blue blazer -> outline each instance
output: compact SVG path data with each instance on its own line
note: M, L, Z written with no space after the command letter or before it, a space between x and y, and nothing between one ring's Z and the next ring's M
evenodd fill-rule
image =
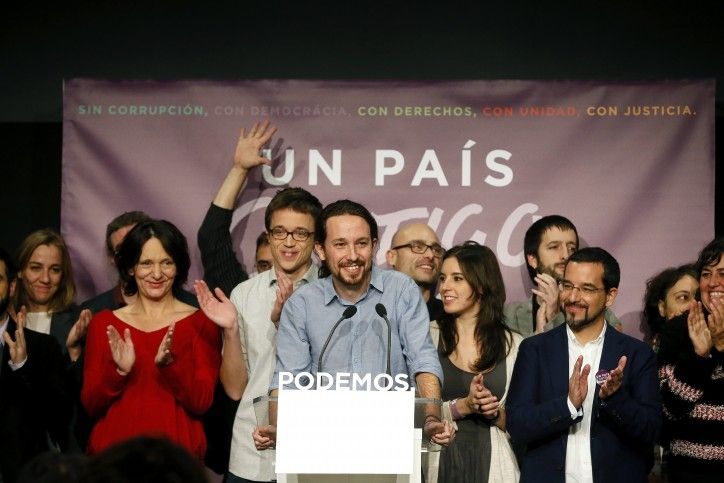
M622 385L616 393L602 401L598 395L598 386L594 396L591 425L591 453L594 482L645 482L653 462L653 446L661 426L662 418L655 356L649 347L640 341L617 331L609 326L606 331L599 368L609 370L616 367L621 356L627 356ZM542 334L525 339L520 346L512 377L506 406L507 428L514 442L526 448L521 464L521 482L564 482L567 439L570 426L574 424L567 403L569 374L568 363L568 339L565 324ZM590 369L594 374L599 367Z

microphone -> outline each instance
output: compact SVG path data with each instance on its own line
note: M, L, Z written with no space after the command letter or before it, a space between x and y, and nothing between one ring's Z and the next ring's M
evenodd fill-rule
M318 368L317 373L322 372L322 362L323 356L330 341L334 332L341 323L343 321L354 316L357 311L357 307L353 305L349 305L344 311L342 315L338 321L334 325L331 330L321 351L318 362Z
M391 324L387 316L387 312L385 307L381 302L375 305L375 309L378 315L383 318L387 325L388 330L387 353L387 363L386 370L387 374L391 376Z

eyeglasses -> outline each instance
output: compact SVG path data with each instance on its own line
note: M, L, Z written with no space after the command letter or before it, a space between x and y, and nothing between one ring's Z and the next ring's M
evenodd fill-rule
M594 295L600 291L605 290L605 288L592 286L584 286L580 287L566 281L559 282L559 287L562 293L567 293L571 292L575 289L579 290L582 296L589 297Z
M445 251L440 244L434 244L430 245L423 242L419 240L413 240L411 242L393 247L391 249L396 250L402 248L409 248L413 253L420 254L424 254L427 250L429 248L434 256L439 257L443 255Z
M299 241L306 241L310 236L313 233L303 228L297 228L292 231L288 231L284 228L279 226L272 228L269 232L275 240L282 240L286 239L290 234L294 240Z

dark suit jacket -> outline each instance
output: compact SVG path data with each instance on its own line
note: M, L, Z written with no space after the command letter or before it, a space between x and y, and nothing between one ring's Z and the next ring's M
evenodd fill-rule
M594 482L645 482L653 462L653 446L661 425L661 410L655 356L649 347L642 342L608 327L605 336L599 368L610 370L616 367L621 356L627 356L622 385L617 392L603 401L599 398L597 386L592 409L591 432L591 453ZM564 482L567 439L570 426L574 424L567 405L569 373L568 364L568 340L565 324L550 331L526 339L521 343L512 378L506 406L507 416L507 428L514 442L525 445L526 451L521 463L521 482ZM600 369L591 367L592 374Z
M50 333L49 334L55 338L58 343L62 353L67 355L66 340L71 330L79 315L79 311L76 305L62 312L54 312L51 317Z
M48 449L48 435L55 444L62 447L66 445L68 440L68 427L71 407L64 377L65 360L56 341L52 336L38 333L30 330L24 330L28 357L23 367L14 372L8 365L9 355L9 348L5 345L2 352L2 368L0 368L0 468L4 483L11 483L15 481L19 469L32 457ZM6 330L14 339L16 327L15 322L11 319Z

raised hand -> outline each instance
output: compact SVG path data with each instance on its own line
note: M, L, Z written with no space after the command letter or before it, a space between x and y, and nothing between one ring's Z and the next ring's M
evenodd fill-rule
M19 364L24 362L27 357L27 348L24 335L24 331L27 315L27 308L23 305L15 316L16 324L16 328L14 336L16 340L13 340L7 331L3 332L3 338L8 347L10 359L14 364Z
M231 329L235 327L237 323L237 311L234 305L225 295L221 289L217 287L215 290L216 298L211 292L205 282L201 280L195 280L193 285L196 293L199 306L206 316L222 329Z
M538 273L534 280L538 286L532 289L532 293L539 298L539 309L536 314L536 327L535 332L539 333L543 332L545 326L557 313L559 309L558 301L559 295L559 291L557 281L550 275L543 273Z
M131 370L135 362L135 349L131 337L130 331L127 327L124 331L124 336L122 339L114 326L110 325L107 328L107 334L112 357L117 366L117 371L122 375L127 375Z
M254 124L246 136L245 129L241 127L240 136L235 150L234 159L234 165L246 170L262 164L267 164L271 162L270 159L260 156L260 150L269 140L276 131L276 127L270 125L268 119L260 125L258 122Z
M275 303L270 316L271 320L278 329L282 309L284 304L293 292L293 284L287 275L283 272L274 267L277 278L277 291Z
M168 327L167 331L160 344L154 361L157 366L161 367L166 366L173 362L174 358L171 350L172 348L173 336L175 328L175 322L172 322Z
M702 357L708 357L713 346L712 337L704 315L701 302L696 301L692 301L690 307L687 322L688 333L696 354Z
M72 361L76 361L80 356L82 349L82 341L87 332L88 326L92 317L92 313L88 308L81 311L78 319L74 324L71 329L66 340L66 347Z
M627 360L627 356L622 356L619 360L617 367L611 371L609 373L608 377L601 386L599 396L602 399L606 399L617 391L621 386L623 378L623 373Z
M590 370L590 365L586 364L582 369L583 361L583 356L581 355L576 360L569 382L569 390L568 397L576 409L580 409L587 395L588 387L588 377Z

